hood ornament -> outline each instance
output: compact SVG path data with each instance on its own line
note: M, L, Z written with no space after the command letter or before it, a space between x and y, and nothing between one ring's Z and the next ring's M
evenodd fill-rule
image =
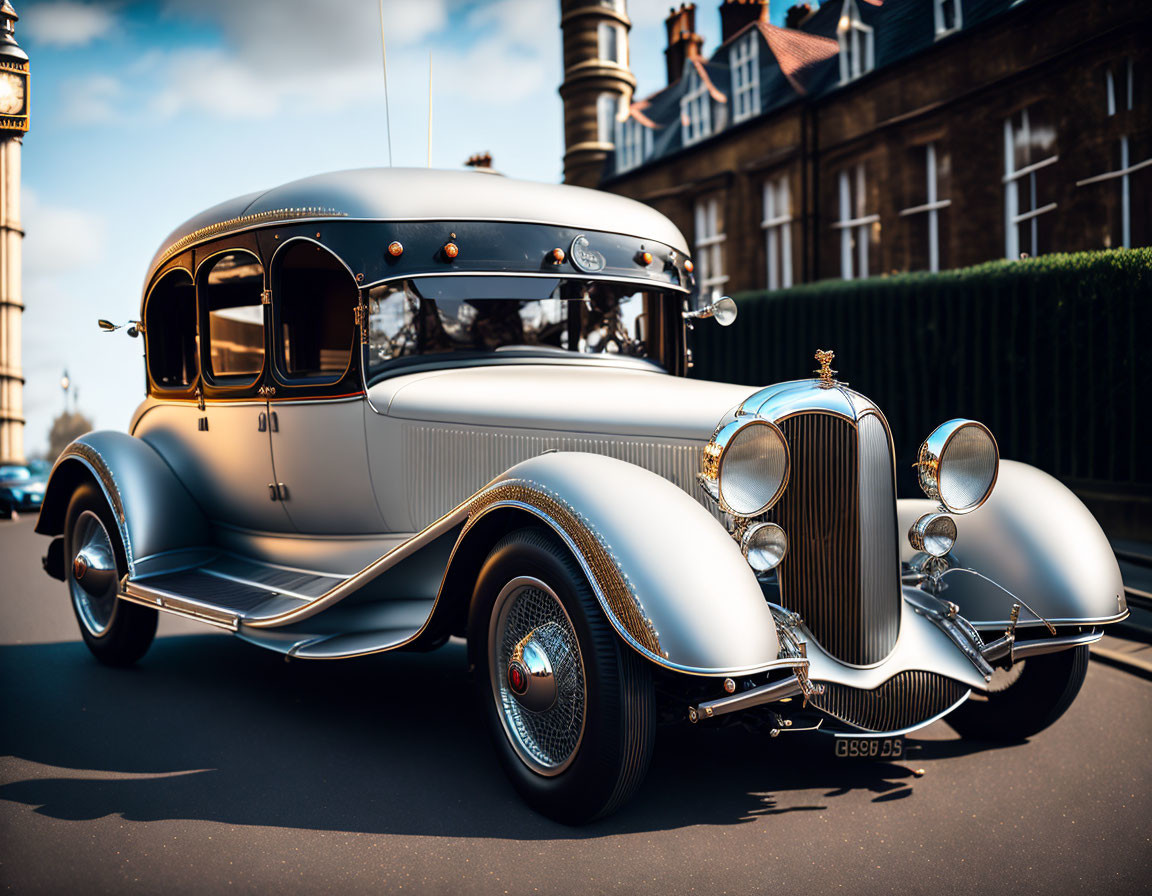
M835 355L834 351L830 350L817 350L814 356L816 361L820 364L820 368L812 372L818 375L819 385L822 388L831 388L836 384L835 375L838 371L832 369L831 365Z

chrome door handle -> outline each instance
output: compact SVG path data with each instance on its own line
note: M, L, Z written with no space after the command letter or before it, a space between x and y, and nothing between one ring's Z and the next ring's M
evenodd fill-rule
M260 412L258 419L258 432L266 432L268 428L268 422L266 413Z

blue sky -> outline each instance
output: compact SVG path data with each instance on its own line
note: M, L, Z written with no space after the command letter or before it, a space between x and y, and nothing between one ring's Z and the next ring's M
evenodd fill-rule
M66 367L78 391L79 406L99 428L124 429L143 394L142 345L120 334L103 334L94 326L98 316L124 321L137 316L144 269L164 236L182 221L217 201L320 171L387 164L378 0L167 0L157 3L14 0L19 15L17 37L32 59L32 128L23 151L25 417L28 452L44 451L51 421L61 408L60 374ZM473 152L491 151L497 168L513 177L558 182L563 154L559 0L385 0L393 160L396 165L426 164L429 55L433 71L432 167L457 168ZM641 96L664 85L664 27L670 0L630 0L632 64ZM709 53L719 38L718 2L700 1L696 21ZM773 3L773 21L781 20L788 3Z

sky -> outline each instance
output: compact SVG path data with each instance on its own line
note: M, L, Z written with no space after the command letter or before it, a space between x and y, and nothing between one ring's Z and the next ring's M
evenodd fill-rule
M145 392L141 341L97 329L98 317L123 322L137 318L146 266L166 234L195 213L225 199L323 171L389 164L378 0L166 0L159 2L48 0L12 0L18 13L17 38L31 58L31 128L23 147L24 302L25 446L30 455L45 451L51 421L64 407L60 376L68 370L78 408L100 429L124 429ZM429 58L432 70L432 167L457 168L474 152L490 151L496 168L515 178L559 182L563 153L559 0L384 0L393 164L424 165L428 159ZM663 22L670 0L629 0L631 64L643 96L665 83ZM716 47L719 33L718 1L698 0L697 29L705 38L705 53ZM788 3L773 3L772 19L780 23Z

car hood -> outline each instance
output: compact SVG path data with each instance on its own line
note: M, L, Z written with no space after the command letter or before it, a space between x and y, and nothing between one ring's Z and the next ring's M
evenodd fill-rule
M686 379L651 370L576 363L565 365L514 364L429 371L388 379L370 388L369 397L378 412L397 418L468 425L700 440L708 440L721 418L756 390L752 387Z

